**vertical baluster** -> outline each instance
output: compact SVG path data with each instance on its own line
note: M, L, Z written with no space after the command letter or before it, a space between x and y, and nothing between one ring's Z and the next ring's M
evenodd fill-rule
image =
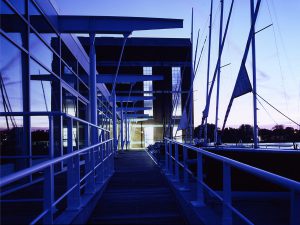
M80 206L80 185L79 180L80 182L79 159L79 155L74 156L68 159L67 174L67 187L69 191L75 185L77 185L73 190L68 196L67 200L67 204L68 210L77 210ZM68 147L67 148L68 154L73 152L73 119L69 118L67 122L68 143Z
M165 140L165 173L168 174L169 172L169 167L168 163L169 159L168 148L168 142L169 141Z
M183 155L184 171L183 169L184 182L183 187L180 188L181 191L188 191L189 189L189 175L187 169L188 171L188 160L187 147L183 146Z
M178 181L180 180L179 173L179 163L178 165L179 161L178 149L178 145L179 144L175 143L175 181L179 182Z
M54 201L54 172L53 165L48 166L44 171L44 184L43 189L44 201L44 205L43 203L44 210L48 210L47 214L44 216L43 221L44 224L53 224L53 210L54 212L52 205ZM49 159L53 159L54 155L54 136L53 117L49 115L49 150L48 155L49 153Z
M172 177L174 173L173 172L173 163L172 152L173 152L172 149L173 151L172 147L172 143L170 140L169 145L169 173Z
M93 193L94 191L94 184L93 179L94 181L93 173L92 173L85 179L87 179L86 184L85 192L88 193ZM91 159L92 155L90 150L87 150L85 156L85 173L88 173L92 171ZM90 145L90 126L88 123L85 127L85 147L91 146Z
M204 192L202 182L203 184L203 158L202 153L198 152L197 153L197 200L192 202L192 204L196 207L200 207L205 205L204 200Z
M295 190L291 191L291 213L290 224L293 225L299 225L300 223L300 192L294 191Z
M225 225L231 225L232 223L232 213L231 209L226 205L231 205L232 201L231 190L231 167L227 163L223 162L223 209L222 224Z

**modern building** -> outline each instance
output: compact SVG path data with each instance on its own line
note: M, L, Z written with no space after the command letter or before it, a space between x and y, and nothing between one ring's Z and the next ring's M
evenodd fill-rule
M181 118L185 106L189 112L190 100L188 97L191 84L191 44L189 39L169 38L128 38L123 52L122 59L119 70L119 76L130 75L140 76L147 75L153 75L162 76L162 80L147 81L134 83L124 82L117 84L116 89L117 96L124 96L125 98L122 104L123 108L127 108L126 115L129 116L133 114L143 116L144 113L147 118L136 118L131 120L130 125L129 136L130 148L143 148L158 141L162 141L165 136L169 136L173 129L173 136L176 136L178 140L182 140L182 130L177 131L178 124ZM123 38L116 38L98 37L95 41L97 60L97 71L104 76L110 74L114 75L117 70L118 63L124 40ZM154 99L134 102L128 102L126 98L128 95L135 96L147 96L152 97ZM78 38L88 53L89 48L89 38L85 37ZM107 82L106 86L110 92L113 86ZM121 101L117 104L121 108ZM147 109L142 107L149 107L152 109ZM134 106L134 111L131 110Z
M182 28L183 20L171 19L123 17L80 16L69 16L59 15L56 3L52 0L0 0L0 7L0 74L0 91L1 175L0 187L1 191L1 218L1 223L17 223L23 218L22 223L40 223L51 224L56 220L70 211L82 207L94 196L90 194L100 190L114 171L114 159L117 149L118 140L124 140L122 136L124 132L128 133L128 123L119 130L124 131L120 138L118 134L117 123L124 124L122 106L118 103L123 96L110 89L110 85L102 80L101 66L96 65L98 38L94 39L96 34L122 34L127 38L133 31L140 30ZM153 76L141 76L142 80L129 75L131 82L143 81L148 82L162 78ZM21 190L34 206L29 208L27 202L16 198ZM82 44L78 38L78 34L89 34L89 44ZM111 82L113 86L119 82L120 77L115 76L115 82ZM133 119L139 115L131 115ZM26 216L19 217L18 213ZM117 91L121 90L118 84ZM138 74L143 75L142 71Z

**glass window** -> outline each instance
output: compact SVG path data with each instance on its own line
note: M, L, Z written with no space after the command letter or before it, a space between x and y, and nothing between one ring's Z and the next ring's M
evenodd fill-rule
M26 10L25 3L26 5L26 1L24 0L9 0L9 1L15 8L20 14L25 15Z
M152 81L144 81L143 84L144 96L153 96L153 94L151 93L149 93L153 91L153 86ZM144 103L144 107L151 107L151 109L149 110L144 110L144 113L150 115L148 116L153 116L153 100L145 100ZM152 75L152 67L143 67L143 75Z
M31 111L56 111L59 107L59 100L56 92L60 90L59 87L59 82L57 78L45 69L32 59L30 59L30 74L31 78L30 85L31 107Z
M59 62L56 55L49 49L35 33L31 32L30 35L30 52L36 59L49 69L54 72L52 66L53 68L52 62Z
M59 55L59 40L58 36L51 26L50 25L44 16L34 4L30 0L29 3L29 8L30 22L31 24L36 30L46 43L53 48L53 50L57 52ZM31 32L33 32L32 29Z
M173 116L180 116L182 115L181 104L181 68L179 67L172 67L172 95L173 111Z
M61 72L61 76L64 81L67 81L65 82L73 88L73 89L78 90L77 85L78 81L77 76L73 73L74 72L70 70L68 66L67 66L63 63L60 64L62 65Z
M23 52L15 46L4 37L0 34L0 63L1 87L0 110L1 112L14 111L23 111L22 84L22 72L26 73L26 69L24 69L24 64L27 62L23 62L27 59L27 54ZM1 120L1 128L3 124L2 125L3 120Z
M2 1L1 0L0 15L1 13L0 23L1 27L8 37L15 41L16 43L25 48L26 48L27 38L27 25L21 18L21 17L16 14L7 4Z
M61 54L62 59L65 61L70 68L68 69L71 69L76 75L78 72L78 68L77 68L78 66L76 58L74 57L72 53L68 48L62 41L61 43L62 47Z
M71 94L71 93L64 89L63 88L62 99L62 104L63 108L62 110L63 112L73 116L77 116L77 98Z

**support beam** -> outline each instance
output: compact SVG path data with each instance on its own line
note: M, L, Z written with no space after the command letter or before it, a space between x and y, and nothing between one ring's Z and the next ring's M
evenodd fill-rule
M147 81L152 81L163 80L163 75L153 75L149 76L143 75L122 74L119 74L116 80L116 83L133 83ZM101 74L97 75L97 83L113 83L114 81L114 74Z
M121 109L122 108L117 108L117 111L130 112L142 111L146 110L150 110L153 108L149 107L128 107Z
M102 16L82 16L64 15L62 16L58 16L58 22L59 26L58 29L60 33L91 33L89 32L112 34L118 34L131 33L132 31L145 30L162 29L179 28L183 28L183 19L172 19L156 18L134 17L124 17ZM37 23L39 21L34 21Z
M116 99L117 102L133 102L142 101L149 100L153 100L156 98L153 96L117 96Z
M127 118L153 118L148 115L150 114L127 114Z

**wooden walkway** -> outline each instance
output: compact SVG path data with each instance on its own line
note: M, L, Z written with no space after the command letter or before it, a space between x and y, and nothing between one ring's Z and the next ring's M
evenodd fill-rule
M107 187L96 206L88 222L90 224L186 224L187 222L182 214L175 198L165 179L158 168L145 151L127 151L124 153L119 155L115 162L115 166L116 170Z

